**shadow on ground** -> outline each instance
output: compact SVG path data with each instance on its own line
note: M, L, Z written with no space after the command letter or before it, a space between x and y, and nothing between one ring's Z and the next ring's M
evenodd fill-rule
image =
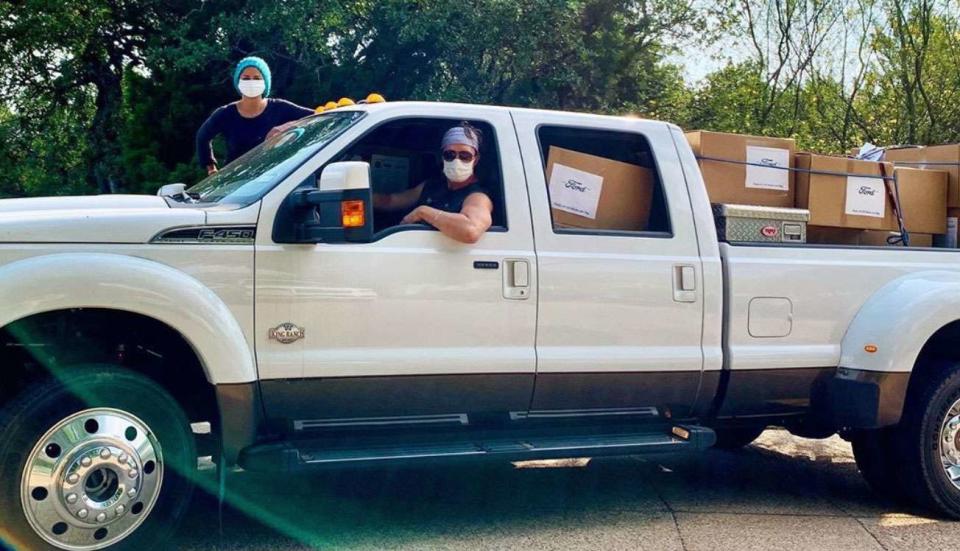
M739 547L799 549L833 547L875 549L898 548L895 531L892 545L882 542L889 519L915 519L904 526L946 526L946 543L960 543L960 528L918 516L923 515L874 496L859 476L847 445L836 438L825 441L800 440L780 431L768 431L758 443L738 452L710 451L704 454L593 459L588 462L545 462L515 467L508 463L430 466L413 468L342 471L297 476L238 473L231 476L231 506L225 511L222 537L216 529L216 499L202 493L195 499L176 546L183 549L260 549L357 548L462 549L467 548L582 549L707 549Z

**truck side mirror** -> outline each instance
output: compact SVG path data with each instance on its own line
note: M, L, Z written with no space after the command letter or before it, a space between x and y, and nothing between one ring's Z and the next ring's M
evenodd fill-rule
M157 192L157 196L164 197L164 196L171 197L183 194L186 188L186 184L182 183L175 183L171 184L167 184L160 187Z
M373 236L372 192L370 185L370 164L365 162L337 162L326 166L321 173L317 187L296 190L287 198L278 214L274 230L274 241L282 243L327 243L370 242Z

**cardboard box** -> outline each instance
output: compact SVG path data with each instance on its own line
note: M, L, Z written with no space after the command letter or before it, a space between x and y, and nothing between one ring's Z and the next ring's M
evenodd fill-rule
M934 235L925 233L910 233L910 247L930 248L934 246Z
M894 232L865 230L860 232L859 237L859 245L866 246L890 246L891 244L889 240L891 238L900 235Z
M797 173L797 207L810 209L810 225L857 229L867 229L893 231L898 229L897 219L881 173L882 164L886 175L893 177L893 168L891 164L804 153L797 153L795 165L801 171Z
M860 237L864 230L855 229L817 226L807 226L807 244L814 244L837 245L860 245Z
M648 168L552 146L549 150L546 172L554 227L631 231L642 231L646 229L649 221L655 181L655 174Z
M889 246L893 247L902 245L890 243L889 238L899 236L897 232L816 226L807 226L807 243L812 244L858 246L870 247ZM933 247L934 235L922 233L910 233L911 248L920 247Z
M946 171L949 175L948 207L960 207L960 143L948 145L932 146L912 148L888 149L885 154L885 160L892 162L899 166Z
M794 175L792 171L795 140L788 138L774 138L703 131L693 131L685 134L698 160L711 203L753 205L789 208L794 208ZM769 167L748 165L747 162L770 165Z
M906 230L911 233L944 234L946 230L948 175L946 171L913 169L914 168L897 167L895 173L899 189L900 202Z
M923 247L928 248L933 247L933 235L926 233L910 233L910 247Z

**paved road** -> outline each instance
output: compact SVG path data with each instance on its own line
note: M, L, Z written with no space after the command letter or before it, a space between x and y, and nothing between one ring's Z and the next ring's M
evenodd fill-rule
M226 513L222 540L208 522L215 521L215 501L201 495L195 501L176 547L189 550L419 549L646 549L655 550L758 549L928 550L960 547L960 523L932 519L874 496L858 475L848 444L837 438L824 441L805 440L771 429L751 447L735 452L716 451L688 456L614 458L534 464L516 468L509 464L466 467L442 467L327 474L290 479L247 473L232 475L244 503Z

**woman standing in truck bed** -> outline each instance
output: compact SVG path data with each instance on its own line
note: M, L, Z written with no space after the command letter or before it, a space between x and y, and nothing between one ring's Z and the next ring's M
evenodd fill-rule
M233 85L241 95L241 100L217 108L199 129L196 138L197 155L199 162L207 171L208 175L217 172L217 161L212 152L212 140L222 133L227 143L226 164L242 155L265 140L271 129L313 114L312 110L282 99L269 98L271 87L271 72L265 61L258 57L246 57L238 63L233 73Z

